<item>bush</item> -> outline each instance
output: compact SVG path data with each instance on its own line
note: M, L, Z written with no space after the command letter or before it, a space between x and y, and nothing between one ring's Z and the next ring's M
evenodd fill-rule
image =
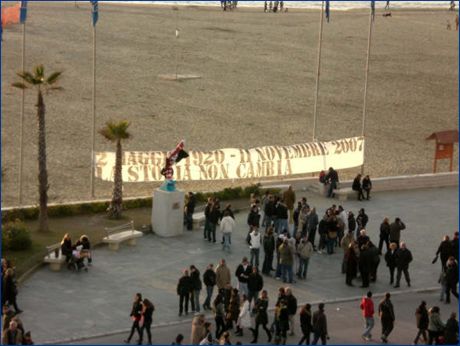
M4 249L15 250L13 251L25 250L30 248L32 244L31 236L24 223L19 220L15 220L14 222L9 222L2 226L2 241Z

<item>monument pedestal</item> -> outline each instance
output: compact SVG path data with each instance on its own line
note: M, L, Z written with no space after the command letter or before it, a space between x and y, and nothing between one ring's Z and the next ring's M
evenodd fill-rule
M177 190L172 192L156 189L153 194L152 207L152 212L151 221L153 232L162 237L171 237L181 235L183 234L184 204L185 192Z

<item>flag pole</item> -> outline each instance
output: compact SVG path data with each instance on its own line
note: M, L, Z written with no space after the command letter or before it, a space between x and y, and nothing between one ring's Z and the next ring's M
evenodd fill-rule
M91 175L90 179L91 191L91 197L94 198L95 196L94 179L95 161L94 163L95 141L95 135L96 119L95 115L96 111L96 26L93 22L93 79L92 102L92 136L91 159Z
M317 108L319 88L320 76L321 59L322 39L323 28L324 14L324 1L322 1L321 10L320 28L319 33L318 53L317 60L317 68L316 85L314 101L314 107L313 128L313 132L312 141L316 141L317 118Z
M21 114L20 121L20 151L19 174L19 183L18 200L20 207L23 202L22 197L22 193L23 187L22 183L23 177L23 166L24 142L23 137L24 139L23 131L24 133L24 119L25 97L25 91L23 88L22 91ZM24 20L23 24L22 47L22 73L25 69L25 49L26 27L26 23Z
M175 40L175 74L176 82L178 79L178 46L179 30L178 26L179 8L177 7L175 7L172 9L176 11L176 21Z
M371 50L371 44L373 28L373 24L375 11L371 6L371 9L369 19L368 45L367 48L367 56L365 70L365 76L364 93L363 102L362 125L362 130L361 135L365 140L366 130L366 126L367 104L368 78L369 70L369 65ZM361 174L364 174L364 170L365 154L366 142L363 149L363 163L361 167Z

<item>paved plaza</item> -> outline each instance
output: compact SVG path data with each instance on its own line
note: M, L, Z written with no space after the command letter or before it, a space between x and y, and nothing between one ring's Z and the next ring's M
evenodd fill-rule
M27 329L32 331L35 343L61 342L127 331L131 322L129 316L133 295L140 292L155 303L154 325L167 323L186 327L192 316L178 318L178 298L176 294L176 285L183 269L194 263L202 274L208 262L216 264L224 256L233 274L242 256L249 256L249 250L245 240L248 229L246 225L247 210L236 214L237 229L232 238L232 253L224 253L221 248L219 231L217 244L204 241L202 230L196 230L175 238L160 238L151 234L144 236L135 247L121 246L119 252L112 252L106 247L96 248L93 253L93 264L88 273L74 273L66 270L56 273L44 267L31 275L21 287L18 299L19 305L25 311L21 316ZM357 215L359 208L364 207L370 219L367 229L373 243L378 243L379 225L386 215L392 221L399 215L408 228L402 232L402 238L415 256L410 268L412 287L408 290L403 279L399 290L389 286L389 274L382 257L376 284L371 284L371 290L375 293L392 292L396 291L410 293L436 287L441 264L430 264L443 234L452 235L458 228L458 192L457 187L407 191L376 193L370 202L349 201L342 204L347 211L351 210ZM315 253L310 262L307 280L293 284L293 292L299 303L357 299L368 290L357 287L346 287L344 277L340 272L343 251L337 248L337 253L331 256ZM310 206L316 206L319 216L333 203L340 204L337 200L326 199L320 196L298 191L297 200L306 195ZM347 329L350 333L332 341L345 343L360 342L359 333L362 326L358 321ZM269 292L271 308L275 301L275 296L281 283L273 278L264 277L264 286ZM176 327L163 327L171 333L163 332L161 339L154 338L155 342L170 343L177 333ZM400 324L412 324L416 301L400 317L407 315L408 321ZM344 327L349 324L347 315L334 310L334 319L342 318ZM356 306L354 319L359 318L359 310ZM116 343L118 339L111 339L105 343ZM413 297L409 293L399 297ZM96 338L87 343L98 343ZM259 341L266 342L263 335ZM335 330L329 333L335 337ZM205 294L202 290L201 302ZM236 286L236 277L232 282Z

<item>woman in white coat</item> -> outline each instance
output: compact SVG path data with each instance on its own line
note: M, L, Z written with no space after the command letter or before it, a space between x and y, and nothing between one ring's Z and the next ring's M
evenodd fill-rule
M240 310L240 312L237 323L237 328L236 335L239 336L243 336L243 328L251 328L251 319L250 308L250 304L245 294L243 294L242 303Z

